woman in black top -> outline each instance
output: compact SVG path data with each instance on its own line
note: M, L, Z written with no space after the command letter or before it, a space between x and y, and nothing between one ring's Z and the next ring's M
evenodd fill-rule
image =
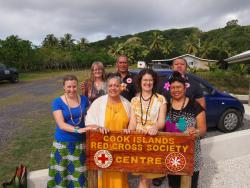
M174 72L171 79L169 80L170 88L171 99L168 105L168 111L166 119L166 123L165 132L184 132L195 138L195 142L194 165L194 173L192 177L192 188L198 188L198 181L200 166L201 159L200 137L204 136L206 132L206 125L205 112L199 103L194 100L189 99L185 94L187 82L185 78L178 72ZM180 176L174 175L168 175L169 185L172 188L180 188Z

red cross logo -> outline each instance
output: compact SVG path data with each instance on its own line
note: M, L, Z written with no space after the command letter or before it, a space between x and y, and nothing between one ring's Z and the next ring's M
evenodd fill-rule
M110 152L106 150L100 150L96 152L94 156L94 161L97 166L103 168L107 168L112 164L113 158Z
M102 154L101 157L98 157L98 161L99 160L103 163L101 164L105 164L105 163L108 159L105 154Z

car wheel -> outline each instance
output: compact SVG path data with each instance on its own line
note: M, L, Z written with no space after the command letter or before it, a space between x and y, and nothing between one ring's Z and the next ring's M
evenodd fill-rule
M10 80L10 82L15 83L19 82L19 78L17 74L13 74Z
M242 116L240 112L234 109L227 109L222 115L219 121L218 126L219 129L224 132L231 132L233 131L241 125L242 120Z

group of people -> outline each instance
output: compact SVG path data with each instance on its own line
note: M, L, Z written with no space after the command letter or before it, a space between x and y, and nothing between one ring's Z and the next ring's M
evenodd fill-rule
M190 80L186 75L187 63L184 59L176 59L173 63L173 73L166 83L162 95L158 93L158 80L157 73L151 69L142 69L137 76L129 72L128 58L123 55L118 57L116 64L117 72L112 74L106 75L104 67L101 62L93 62L91 69L91 78L81 84L82 95L78 95L78 79L73 75L68 75L64 77L63 82L64 94L53 101L52 106L53 115L56 122L56 129L49 166L49 176L48 187L87 187L87 176L85 146L85 132L89 130L98 130L105 135L108 131L123 130L126 135L134 130L149 135L156 135L159 131L176 132L184 132L195 138L194 173L192 177L192 187L197 187L200 167L200 139L206 132L205 109L205 100L198 85ZM98 173L98 188L129 188L127 173L119 172L102 171ZM155 185L160 185L165 174L136 173L140 178L138 188L149 188L152 180ZM168 175L169 185L173 188L180 187L180 176Z

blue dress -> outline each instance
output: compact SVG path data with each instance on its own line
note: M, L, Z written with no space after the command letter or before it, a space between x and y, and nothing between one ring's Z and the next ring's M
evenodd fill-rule
M47 187L54 187L58 186L70 188L79 187L87 188L87 175L86 164L85 141L85 135L76 133L67 132L59 128L59 126L57 125L50 158L49 169L49 176L48 180ZM73 122L77 123L83 112L82 117L86 114L86 109L88 105L88 100L86 96L81 96L81 106L82 110L80 110L79 106L74 108L70 108L73 117L73 121L72 123L71 117L68 106L63 101L60 96L55 99L52 104L52 111L61 110L64 118L65 122L71 126L75 126L74 123ZM81 127L85 127L84 118L83 118L78 126Z

